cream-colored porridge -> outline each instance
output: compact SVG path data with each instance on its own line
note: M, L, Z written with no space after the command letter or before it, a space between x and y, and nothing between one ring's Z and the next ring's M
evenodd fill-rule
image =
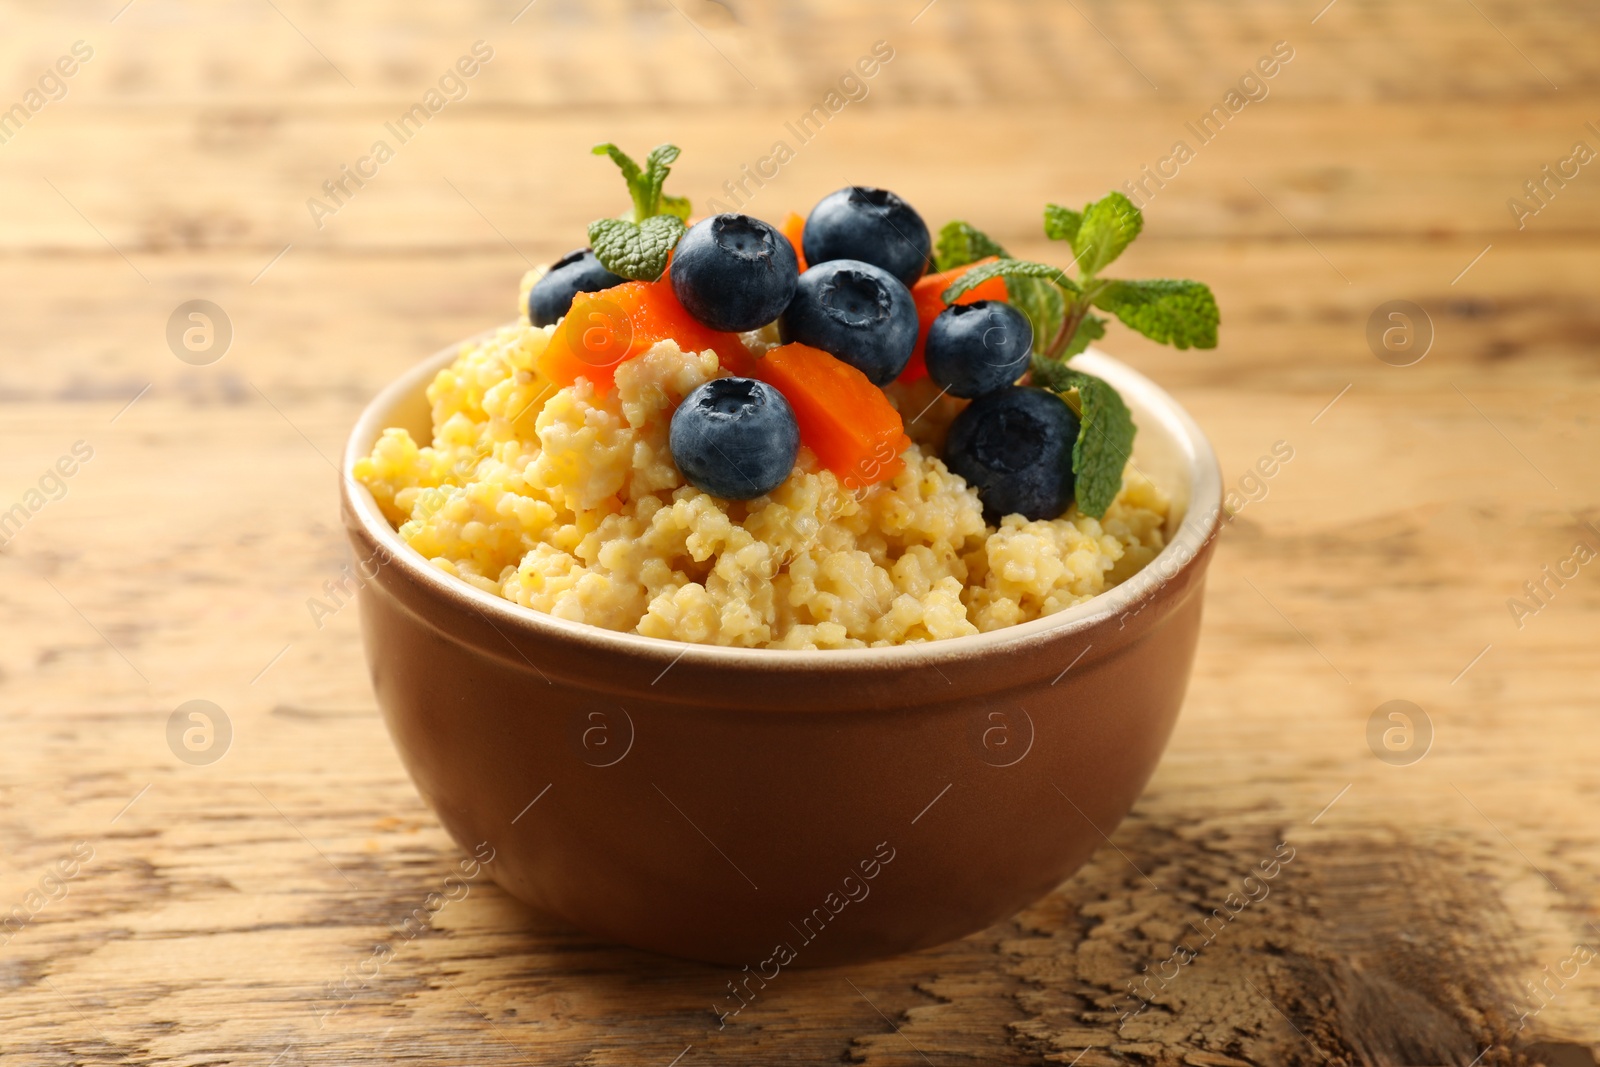
M671 415L686 393L724 373L714 352L683 352L669 339L617 367L615 390L599 395L586 379L562 389L540 378L534 362L556 327L535 328L524 321L464 350L429 386L433 440L420 444L404 429L387 429L355 470L408 544L444 571L526 607L596 626L689 642L775 648L845 648L941 639L997 629L1065 609L1124 581L1162 549L1168 502L1158 488L1131 471L1103 520L1073 510L1052 522L1007 517L998 528L986 526L977 494L939 460L934 446L961 403L948 399L930 404L935 388L891 386L887 393L909 420L912 440L902 472L853 496L803 446L791 476L771 494L748 501L723 501L684 483L666 444Z

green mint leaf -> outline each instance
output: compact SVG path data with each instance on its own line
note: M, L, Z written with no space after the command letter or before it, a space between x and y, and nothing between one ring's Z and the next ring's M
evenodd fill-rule
M660 203L661 207L661 213L675 216L687 223L691 213L691 205L688 198L662 195Z
M1033 328L1033 351L1043 354L1062 326L1066 312L1066 303L1061 289L1050 282L1039 278L1012 276L1007 279L1008 302L1027 317Z
M608 155L621 171L629 190L633 207L631 217L635 224L654 214L648 192L650 180L636 162L615 144L607 142L594 146L592 152L596 155Z
M602 219L591 223L588 229L589 240L597 258L606 269L625 278L646 281L658 280L666 268L669 254L685 231L684 222L675 215L662 214L650 217L638 224L622 219Z
M598 155L608 155L619 168L628 186L633 206L632 221L637 224L662 213L675 215L685 222L690 214L689 202L683 198L665 197L663 193L664 182L681 150L676 146L668 144L659 145L651 151L643 168L617 146L609 142L594 146L592 153Z
M1072 294L1080 292L1079 287L1056 266L1035 262L1004 258L991 263L980 264L968 271L942 292L941 299L945 304L953 304L958 297L980 284L995 277L1023 277L1043 279Z
M1179 348L1214 348L1217 343L1219 312L1212 291L1201 282L1162 279L1145 281L1111 281L1093 297L1094 306L1113 313L1126 325L1152 339Z
M617 165L631 188L640 177L642 173L641 169L636 162L616 145L610 142L595 145L591 152L596 155L608 155Z
M1070 239L1082 277L1092 277L1116 259L1141 231L1143 223L1142 214L1124 194L1114 191L1103 198L1087 205L1082 214L1080 224Z
M1077 372L1076 386L1080 403L1080 433L1073 450L1076 501L1081 512L1097 519L1103 516L1121 489L1124 470L1129 459L1136 430L1130 412L1116 390L1103 380Z
M1060 354L1058 358L1064 361L1084 351L1091 343L1104 337L1106 319L1088 312L1079 323L1074 334Z
M941 272L957 268L991 256L1007 257L1007 253L999 244L982 232L963 221L956 220L948 223L940 230L935 243L934 254L935 270Z
M1052 240L1074 241L1082 223L1083 214L1055 204L1047 204L1044 210L1044 229L1047 237Z
M1072 465L1075 478L1075 498L1080 512L1096 519L1102 518L1120 490L1136 431L1130 412L1114 388L1102 380L1045 360L1034 359L1034 382L1061 394L1080 414L1080 431L1072 452Z
M671 169L671 165L679 156L680 150L676 145L664 144L656 147L650 152L645 165L640 197L648 207L646 217L664 213L662 204L664 183Z

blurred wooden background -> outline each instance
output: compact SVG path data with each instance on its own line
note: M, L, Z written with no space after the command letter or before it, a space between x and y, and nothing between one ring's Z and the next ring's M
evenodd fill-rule
M0 153L0 511L23 505L0 554L0 912L27 919L0 941L0 1064L1034 1064L1594 1064L1600 1045L1600 967L1574 950L1600 941L1600 704L1596 692L1600 567L1586 566L1519 621L1507 606L1599 520L1600 173L1582 166L1520 230L1506 203L1583 141L1600 151L1599 14L1582 1L1030 1L480 0L454 5L286 0L6 0L0 105L27 113ZM895 55L748 206L774 220L849 181L894 187L935 223L965 216L1023 255L1041 255L1039 205L1088 201L1188 140L1198 153L1148 204L1146 233L1117 269L1209 280L1224 311L1216 352L1165 351L1115 327L1106 345L1167 385L1214 435L1228 480L1254 495L1220 543L1192 695L1164 763L1132 815L1085 871L1014 920L954 945L870 966L796 974L720 1031L710 1008L730 974L597 944L478 884L410 940L395 933L461 858L406 781L375 713L352 610L316 624L306 605L345 564L333 462L359 405L400 370L446 343L512 316L519 272L579 244L582 223L616 208L622 188L589 144L682 145L671 187L702 201L759 158L879 40ZM319 229L306 205L480 40L494 56ZM1269 899L1246 910L1132 1020L1126 994L1282 840L1296 851ZM1366 339L1373 310L1392 299L1419 303L1432 322L1432 348L1411 367L1380 362ZM233 337L224 357L198 367L176 359L165 336L175 308L199 298L224 308ZM168 748L168 716L189 699L214 701L232 726L225 758L192 766ZM1199 147L1186 130L1281 40L1295 56L1213 142ZM1426 758L1379 760L1367 740L1374 709L1397 698L1418 704L1432 733ZM1260 486L1247 473L1281 440L1295 455ZM93 55L59 83L47 75L81 40ZM379 943L395 952L374 977L361 969Z

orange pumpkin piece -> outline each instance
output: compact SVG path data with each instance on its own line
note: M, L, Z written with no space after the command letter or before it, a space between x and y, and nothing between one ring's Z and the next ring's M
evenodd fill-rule
M623 362L648 350L656 341L671 338L685 351L715 350L724 367L737 374L748 374L753 360L736 334L713 331L692 318L677 300L667 276L655 282L628 282L603 291L576 294L571 307L536 362L541 375L560 386L571 385L580 375L591 381L599 392L609 392L614 386L615 369Z
M996 261L998 257L992 256L951 270L928 275L916 282L912 288L912 295L919 319L919 335L911 359L897 380L903 383L909 383L927 376L925 357L925 342L933 320L947 307L942 298L942 292L975 266ZM956 304L968 304L981 300L1009 300L1003 277L996 277L983 282L957 298Z
M803 251L803 234L805 219L797 213L791 211L787 215L779 229L790 242L795 252L798 261L799 271L803 272L808 268Z
M779 389L795 412L803 444L810 448L824 467L836 474L847 490L854 491L892 477L905 467L900 455L910 444L900 414L864 373L823 351L797 342L774 348L756 362L754 375Z

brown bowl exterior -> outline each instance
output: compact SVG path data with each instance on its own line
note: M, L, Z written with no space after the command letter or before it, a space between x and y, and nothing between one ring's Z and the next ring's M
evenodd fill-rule
M488 871L513 896L595 934L644 949L769 973L776 967L830 965L890 955L958 938L1004 918L1070 876L1123 818L1154 770L1182 703L1200 627L1204 573L1220 518L1220 480L1208 445L1169 397L1105 356L1095 366L1127 393L1134 378L1172 410L1134 409L1179 441L1190 484L1174 487L1189 511L1167 552L1123 586L1067 613L986 635L898 648L816 652L707 648L614 633L530 612L442 574L398 540L361 486L344 478L344 516L358 560L378 561L360 594L363 633L377 698L407 770L454 840L470 851L494 848ZM450 354L444 352L378 399L353 434L346 471L410 391L418 391Z

